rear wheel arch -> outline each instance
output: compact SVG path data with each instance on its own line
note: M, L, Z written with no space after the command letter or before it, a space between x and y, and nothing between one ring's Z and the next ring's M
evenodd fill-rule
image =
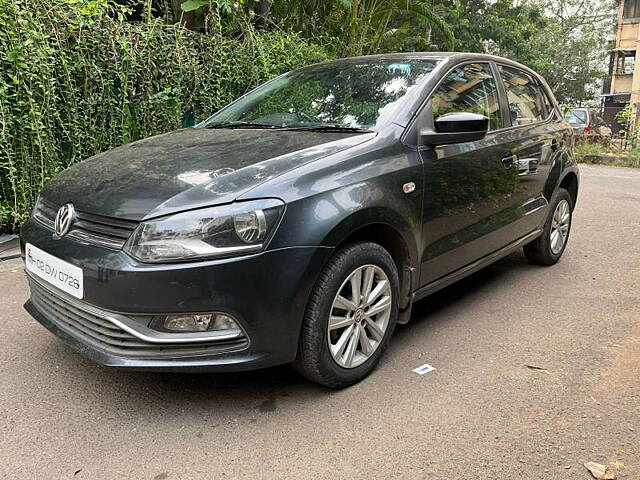
M568 191L572 201L572 208L576 208L575 207L577 201L578 191L578 175L574 172L570 171L563 177L559 184L559 188L563 188Z

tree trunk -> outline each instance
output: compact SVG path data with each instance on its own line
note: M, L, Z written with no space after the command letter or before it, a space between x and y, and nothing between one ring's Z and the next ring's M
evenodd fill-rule
M271 6L271 0L259 0L255 8L256 16L256 26L259 28L265 28L268 22Z
M193 31L195 24L195 12L193 11L186 12L181 9L181 5L188 0L179 0L178 10L180 19L180 23L186 28Z
M356 43L358 30L358 23L360 10L360 6L361 0L352 0L350 16L349 30L348 41L348 47L351 51L352 55L356 53L354 47Z

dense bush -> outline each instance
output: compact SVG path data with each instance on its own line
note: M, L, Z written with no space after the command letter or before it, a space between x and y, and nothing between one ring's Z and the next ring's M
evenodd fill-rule
M203 118L262 81L290 69L327 58L326 51L305 41L295 34L278 31L260 34L250 29L239 39L228 39L219 34L202 34L189 31L179 25L168 25L159 20L142 23L130 23L123 20L122 13L105 0L0 0L0 231L14 229L28 216L39 191L45 182L68 165L115 146L155 134L190 125Z

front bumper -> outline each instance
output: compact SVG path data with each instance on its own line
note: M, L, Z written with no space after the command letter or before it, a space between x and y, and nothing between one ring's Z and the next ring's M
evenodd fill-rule
M82 354L102 365L127 368L178 371L231 371L255 369L290 362L295 358L301 324L308 297L319 272L331 253L329 248L301 247L285 248L237 258L181 264L151 265L139 264L121 251L95 246L70 238L54 239L51 231L31 219L22 228L22 243L29 243L83 269L85 295L81 302L90 309L132 318L141 323L143 329L149 326L143 323L154 315L178 313L225 312L235 316L242 328L244 337L235 341L194 345L192 349L167 345L160 351L154 349L122 351L103 344L69 327L49 305L34 297L25 304L27 311L40 323ZM47 288L63 300L65 294L52 287Z

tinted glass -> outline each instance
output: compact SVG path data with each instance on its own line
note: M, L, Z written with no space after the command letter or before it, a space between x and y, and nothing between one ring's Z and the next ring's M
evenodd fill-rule
M502 118L496 84L489 64L469 64L458 68L449 73L432 97L432 104L434 119L444 114L454 112L468 112L481 114L487 116L490 121L490 129L495 130L503 127Z
M547 110L548 99L535 79L530 75L520 70L511 67L499 66L501 76L503 80L507 95L512 123L513 126L525 125L542 121L546 119L551 112Z
M264 85L209 119L207 125L231 122L247 122L287 127L321 126L325 125L361 128L371 128L389 121L407 98L418 94L417 90L430 74L438 61L426 59L414 59L405 61L377 60L338 62L312 66L286 74Z

